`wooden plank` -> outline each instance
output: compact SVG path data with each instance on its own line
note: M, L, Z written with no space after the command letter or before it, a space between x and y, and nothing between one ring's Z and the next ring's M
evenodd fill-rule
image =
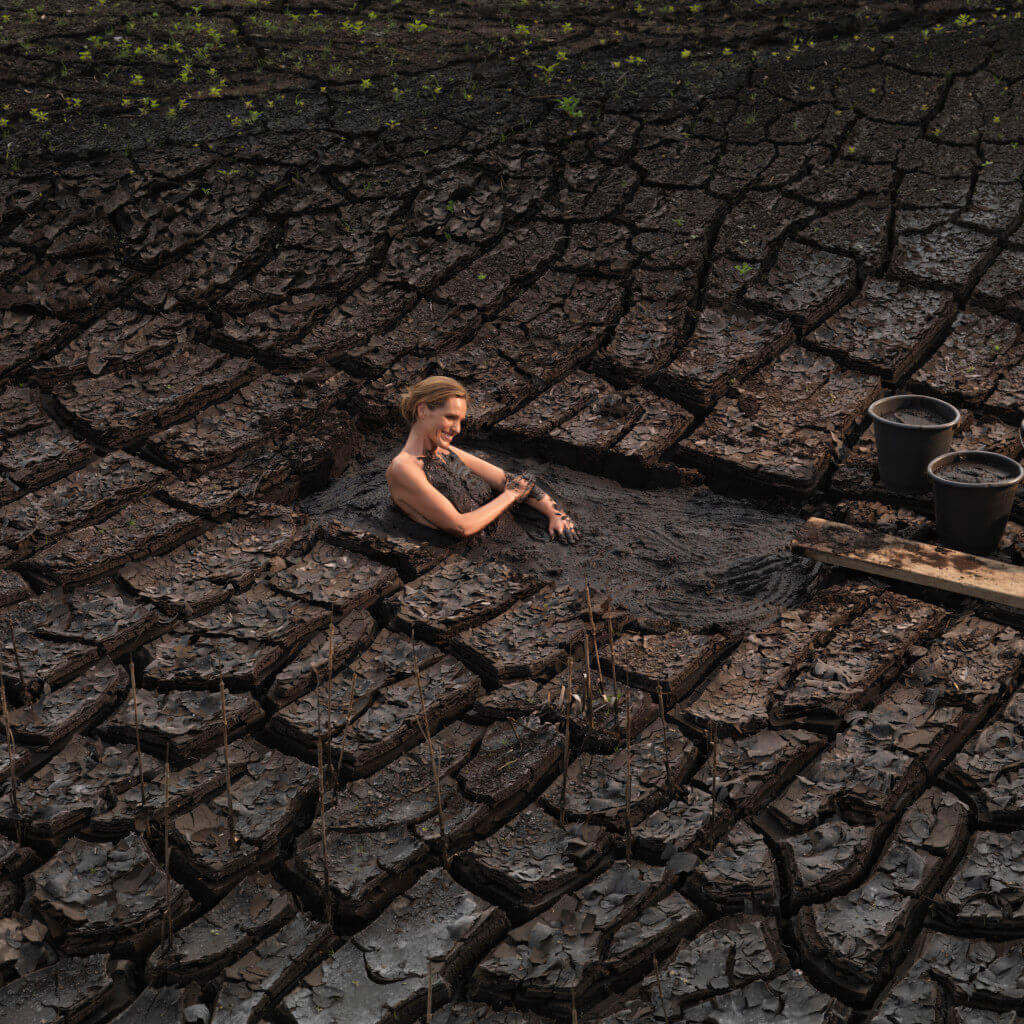
M794 552L815 560L871 574L960 594L1015 608L1024 608L1024 569L987 558L972 555L945 547L909 540L812 517L800 529L791 544Z

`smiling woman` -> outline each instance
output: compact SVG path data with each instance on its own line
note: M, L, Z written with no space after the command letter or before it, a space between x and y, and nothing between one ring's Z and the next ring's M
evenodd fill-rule
M497 535L515 528L510 518L502 514L522 500L547 517L549 537L575 544L577 537L573 522L546 493L524 476L510 476L493 464L453 446L465 420L470 400L467 390L457 381L449 377L433 376L416 383L402 395L400 410L410 429L406 443L387 468L386 477L392 500L413 521L463 538L485 531Z

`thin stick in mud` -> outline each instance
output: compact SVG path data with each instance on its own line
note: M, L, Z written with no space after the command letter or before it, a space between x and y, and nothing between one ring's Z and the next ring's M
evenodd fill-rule
M225 692L222 674L219 681L221 709L224 768L228 812L229 832L229 838L232 849L237 843L233 805L233 798L231 786L231 774L228 749L228 735Z
M616 730L621 743L622 735L622 725L619 708L619 693L617 685L617 675L615 658L614 637L610 616L606 618L613 689L613 704L615 711ZM630 695L628 687L624 686L624 697L628 704Z
M171 900L170 889L171 883L170 866L169 821L170 816L169 785L170 744L165 749L164 798L163 831L164 853L166 942L168 950L173 942L173 923L171 911Z
M666 1005L663 993L660 966L656 956L652 956L652 962L656 975L656 980L663 1019L667 1021L669 1019Z
M425 704L420 674L419 661L414 652L415 674L422 718L422 729L426 740L435 790L443 861L446 869L450 867L450 856L448 846L439 773L434 751ZM413 633L413 642L415 645L415 637Z
M627 751L625 793L626 816L625 827L625 837L626 841L625 858L628 865L631 859L632 834L631 811L632 765L632 740L631 717L631 703L627 698L626 705L626 747Z
M147 811L141 742L138 701L134 660L129 665L134 722L139 777L140 803L143 813Z
M332 683L333 675L334 620L334 608L332 604L331 613L331 618L329 626L327 694L326 724L328 741L332 731L333 707L333 687ZM326 760L328 777L333 775L333 763L330 758ZM331 789L335 788L332 784Z
M324 911L325 920L328 926L333 926L333 920L330 885L330 876L326 829L325 772L323 750L323 741L321 712L322 704L322 688L317 689L317 753L318 771L320 836L323 867Z
M20 660L16 639L14 623L13 620L10 624L11 643L15 664L22 690L26 701L28 698L29 692Z
M334 789L336 793L340 785L345 747L353 715L356 680L356 675L353 671L351 676L345 720L342 728L334 777ZM333 685L329 681L328 686Z
M593 612L589 582L585 582L585 590L592 643L596 665L595 665L597 676L601 691L603 692L603 677L600 665L598 639L598 634L594 617Z
M0 701L1 699L6 741L8 750L8 764L11 792L11 800L15 821L15 834L16 842L20 845L22 840L21 827L21 816L17 788L17 778L15 768L15 750L13 733L10 723L10 718L6 690L6 685L3 679L2 668L0 668Z
M663 685L659 682L657 691L661 724L663 751L665 766L665 787L667 796L670 786L671 773L670 770L669 747L667 732L666 710L665 706Z
M560 803L560 826L565 827L566 807L567 774L569 762L570 740L570 724L572 711L573 693L573 658L572 651L570 648L568 668L568 690L564 708L564 738Z

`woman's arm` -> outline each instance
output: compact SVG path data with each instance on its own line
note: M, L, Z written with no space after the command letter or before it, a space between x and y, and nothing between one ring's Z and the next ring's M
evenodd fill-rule
M466 451L452 447L451 450L469 470L484 480L494 489L500 491L505 487L506 473L499 467ZM526 503L549 517L557 511L551 498L538 486L534 484L526 499Z
M549 524L549 535L573 544L576 540L575 527L571 520L546 492L535 483L525 499L525 503L547 517ZM506 475L503 470L489 462L463 450L452 447L451 450L467 468L481 478L496 490L501 490L505 485Z
M413 509L426 520L437 528L459 537L468 537L480 532L520 499L529 491L530 482L522 478L509 479L509 486L493 499L478 508L466 513L459 512L452 503L431 484L420 468L399 464L390 466L386 477L393 495L398 502Z

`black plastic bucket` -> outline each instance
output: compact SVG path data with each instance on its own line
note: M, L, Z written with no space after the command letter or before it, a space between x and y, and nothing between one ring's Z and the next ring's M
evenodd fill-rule
M877 453L879 477L882 483L893 490L918 491L928 489L927 467L932 460L949 450L955 429L961 418L959 410L951 404L930 396L908 394L885 397L872 403L868 410L873 422Z
M927 471L933 487L936 528L939 539L944 545L975 554L991 554L998 546L1013 505L1015 494L1024 474L1024 466L1007 456L987 451L956 451L939 456L930 463Z

